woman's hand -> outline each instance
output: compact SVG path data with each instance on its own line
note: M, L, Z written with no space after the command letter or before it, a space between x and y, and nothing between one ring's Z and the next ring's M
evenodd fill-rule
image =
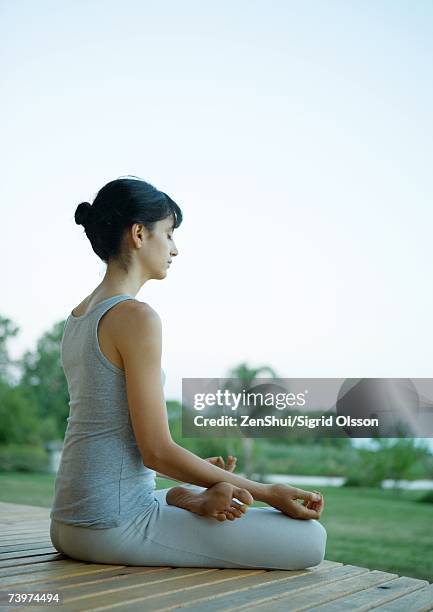
M311 491L320 496L320 500L318 501L309 501L306 503L306 507L310 509L316 510L319 514L319 517L324 507L324 500L323 496L319 491L315 490Z
M278 483L269 485L268 493L266 502L275 508L281 511L291 518L302 519L314 519L319 520L324 507L324 499L322 494L317 491L308 491L287 485ZM303 500L303 503L298 503L297 499Z
M236 466L237 459L235 456L229 455L227 459L227 463L223 460L222 456L217 456L204 459L216 466L231 472L233 472Z

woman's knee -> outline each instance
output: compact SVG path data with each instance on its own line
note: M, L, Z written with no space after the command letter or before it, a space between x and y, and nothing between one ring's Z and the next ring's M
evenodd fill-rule
M327 533L325 527L318 521L314 519L309 520L310 535L306 550L306 563L309 563L304 567L310 567L318 565L324 560L326 551Z

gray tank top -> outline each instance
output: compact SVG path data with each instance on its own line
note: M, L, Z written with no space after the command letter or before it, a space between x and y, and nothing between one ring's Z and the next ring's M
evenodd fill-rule
M70 314L66 320L60 348L61 362L67 380L69 395L69 413L59 468L56 476L53 505L49 516L62 523L93 528L109 528L118 526L123 522L130 519L154 502L155 471L144 466L135 438L129 415L124 371L109 361L100 349L97 334L97 327L100 319L111 307L122 301L135 298L125 294L110 297L100 302L84 315L79 317ZM165 373L161 368L161 382L165 385Z

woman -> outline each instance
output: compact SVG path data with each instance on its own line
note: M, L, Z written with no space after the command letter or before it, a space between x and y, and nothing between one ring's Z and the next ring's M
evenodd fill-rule
M171 439L163 390L165 375L161 368L161 321L154 309L134 297L149 279L164 279L171 262L178 253L172 233L182 222L181 209L169 196L137 177L121 177L103 186L91 205L84 201L75 211L75 222L82 225L94 251L108 266L103 281L70 314L65 323L61 346L61 360L68 385L70 409L60 466L56 478L50 530L53 545L58 551L78 560L109 564L229 568L301 569L319 564L324 558L327 532L318 521L325 502L320 494L280 484L262 484L233 474L236 458L228 457L227 466L221 458L202 459L178 445ZM188 485L155 491L156 471ZM249 508L254 499L263 501L273 507Z

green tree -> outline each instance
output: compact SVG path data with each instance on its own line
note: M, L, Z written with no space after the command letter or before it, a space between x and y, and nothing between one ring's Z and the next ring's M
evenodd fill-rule
M9 339L16 336L20 329L8 318L0 316L0 381L6 384L12 384L12 378L11 369L16 363L16 361L11 359L7 348L7 344Z
M376 450L361 448L357 449L357 459L352 467L348 471L346 486L374 486L381 487L383 479L394 479L394 491L398 492L401 488L400 480L413 478L413 471L419 462L425 462L428 467L431 452L426 445L416 444L413 438L392 439L386 438L375 438L374 443Z
M400 490L400 480L411 478L413 468L419 463L426 460L430 454L428 446L422 443L417 444L413 438L401 438L395 439L381 438L374 440L378 446L378 460L385 466L386 472L386 478L394 480L394 490Z
M28 399L19 386L12 386L0 381L0 445L17 444L39 444L44 438L44 434L48 431L53 431L52 424L40 420L35 404Z
M15 382L11 370L13 366L22 372L22 360L12 360L9 355L7 344L9 339L17 335L19 328L11 320L0 316L0 444L3 450L13 448L30 448L34 446L41 446L41 442L47 440L56 433L55 423L49 414L41 416L37 403L26 390L21 381Z
M259 376L267 373L269 378L277 378L275 371L269 366L262 366L255 368L249 367L245 361L240 364L230 369L228 375L229 378L234 378L238 380L238 384L235 383L234 388L238 387L237 391L245 390L246 393L250 392L257 383L257 379L261 377L264 378L267 376ZM254 472L254 438L248 437L242 437L244 471L246 478L250 478ZM260 469L263 471L263 464Z
M69 397L67 383L61 363L60 356L60 347L65 321L59 321L38 340L36 349L32 351L26 351L21 360L21 379L19 385L22 392L29 402L35 406L40 419L45 422L50 422L50 437L55 432L55 438L63 439L67 423L66 419L69 414Z

